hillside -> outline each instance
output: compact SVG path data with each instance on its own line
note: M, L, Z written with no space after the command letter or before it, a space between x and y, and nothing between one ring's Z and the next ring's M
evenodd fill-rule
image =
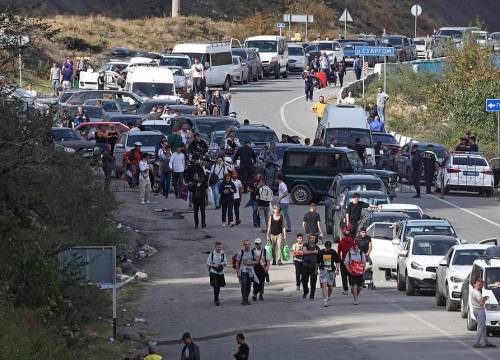
M441 26L476 24L479 18L489 31L500 31L500 2L496 0L483 0L479 1L461 0L326 0L322 1L329 7L334 15L330 20L333 24L346 6L354 17L353 32L379 32L385 27L387 32L413 34L413 18L410 13L410 6L417 1L423 6L423 13L419 21L419 29L425 33L431 32L433 28ZM169 0L104 0L100 1L90 0L69 1L65 0L0 0L0 6L8 6L31 15L52 16L57 14L80 15L99 15L109 17L131 19L145 17L160 17L169 15L171 4ZM193 0L189 1L181 0L181 15L210 17L215 20L224 20L229 21L245 19L259 12L277 22L284 12L301 11L313 12L321 1L305 0L301 1L285 0Z

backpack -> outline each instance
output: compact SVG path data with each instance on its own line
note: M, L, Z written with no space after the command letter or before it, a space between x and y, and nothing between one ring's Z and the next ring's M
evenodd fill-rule
M237 264L238 258L238 253L236 254L234 254L232 258L232 265L233 269L238 270ZM255 261L254 249L251 250L252 258ZM239 255L241 259L243 256L244 250L242 249Z
M264 185L260 188L259 193L259 199L263 201L269 201L269 202L273 200L273 192L269 186L265 185Z
M223 251L221 254L221 262L222 264L225 260L225 254ZM215 262L214 261L214 251L212 251L211 256L211 263Z

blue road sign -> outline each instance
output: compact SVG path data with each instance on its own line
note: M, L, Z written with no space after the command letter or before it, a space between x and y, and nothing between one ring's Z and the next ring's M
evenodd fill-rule
M395 54L395 49L392 47L383 47L361 46L356 46L355 49L355 55L358 56L394 56Z
M286 24L282 22L280 22L276 24L276 27L279 28L285 28L286 26Z
M500 112L500 99L486 99L486 111L489 112Z

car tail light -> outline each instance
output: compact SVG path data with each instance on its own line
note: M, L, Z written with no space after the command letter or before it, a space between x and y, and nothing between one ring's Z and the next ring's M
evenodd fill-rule
M488 175L493 175L493 171L490 169L488 170L486 170L482 171L483 174Z
M459 173L462 171L459 169L451 168L447 168L447 173Z

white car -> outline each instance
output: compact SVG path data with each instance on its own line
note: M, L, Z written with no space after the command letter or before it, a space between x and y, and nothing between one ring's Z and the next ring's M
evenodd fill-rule
M372 243L372 249L370 256L374 267L380 269L396 269L397 260L399 247L393 244L393 228L396 223L382 222L373 222L367 229L367 234L371 237Z
M402 291L405 290L407 296L413 296L419 290L436 290L436 272L440 261L452 246L456 245L460 245L460 241L455 237L440 235L417 235L410 238L405 244L404 248L398 252L397 270L398 290Z
M447 311L457 311L460 307L461 290L464 281L471 271L473 262L479 257L484 255L486 249L497 243L496 239L492 240L486 240L482 241L477 244L465 244L453 246L440 262L436 274L436 306L445 306ZM486 244L491 241L493 244Z
M168 68L172 71L174 79L175 88L177 92L182 89L186 89L186 88L188 84L187 77L182 67L178 66L168 66Z
M318 50L321 52L325 52L326 54L329 58L332 63L336 57L337 61L339 61L344 58L344 52L342 48L340 43L337 41L323 40L319 40L321 41L316 41L310 44L313 45L318 45Z
M307 58L305 54L304 48L300 45L294 44L288 44L288 53L289 71L292 72L297 71L295 72L300 72L304 71L307 64Z
M169 54L163 56L160 60L160 66L177 67L181 67L184 71L187 81L187 86L192 87L191 65L192 65L190 57L188 55L174 54Z
M493 171L485 158L481 153L471 152L452 152L444 161L438 172L436 183L436 187L441 190L443 194L447 194L451 191L455 190L462 191L473 191L490 196L494 193L494 176Z
M465 281L462 287L461 300L461 317L467 319L467 329L471 331L475 331L477 327L476 319L472 309L470 294L477 279L482 279L486 282L482 292L482 296L489 296L485 304L486 316L486 327L488 332L495 330L500 330L500 261L499 256L494 256L490 257L486 254L492 249L496 249L498 247L490 247L486 252L485 256L474 261L471 272Z
M431 38L427 37L422 37L420 38L414 38L413 40L413 44L415 45L417 53L417 59L427 59L428 57L428 50L430 46Z
M422 219L424 214L423 210L418 205L412 204L390 203L392 204L386 204L380 205L379 211L398 212L402 212L406 214L412 219Z
M248 83L249 69L247 63L239 56L234 56L233 54L232 59L233 65L232 67L232 71L231 75L232 83L237 83L241 84Z
M277 80L281 76L286 79L288 75L288 45L285 37L273 35L263 35L246 38L244 47L256 49L262 62L263 70L265 76L269 76L272 73Z

